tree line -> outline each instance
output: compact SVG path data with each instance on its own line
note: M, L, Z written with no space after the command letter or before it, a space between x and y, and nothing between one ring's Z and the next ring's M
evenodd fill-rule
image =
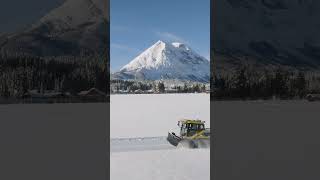
M250 67L250 66L243 65L235 69L227 74L216 73L211 76L211 86L212 90L211 97L214 99L269 99L273 98L282 99L300 99L305 97L309 93L320 93L320 77L317 73L313 73L305 71L296 70L288 69L283 67L259 69Z
M112 92L113 93L117 93L121 92L132 93L139 91L143 92L150 91L154 93L164 93L168 92L183 93L193 93L197 92L200 93L202 92L206 92L206 88L205 84L201 83L190 82L186 82L181 85L178 85L173 83L169 85L161 81L143 81L123 80L112 80L110 81Z
M30 90L36 90L40 93L50 90L61 92L68 92L72 94L75 94L81 91L90 89L90 88L94 87L104 92L108 93L109 89L108 81L109 77L109 64L106 56L102 55L95 55L76 57L72 56L56 57L38 57L23 55L10 56L2 54L0 57L0 97L7 98L11 97L18 98Z

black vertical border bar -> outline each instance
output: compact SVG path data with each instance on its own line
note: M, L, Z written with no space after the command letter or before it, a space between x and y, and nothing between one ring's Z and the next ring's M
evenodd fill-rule
M106 151L105 162L106 175L105 176L106 180L109 179L110 179L110 60L110 20L110 0L106 0L105 10L107 13L107 20L108 18L107 27L107 35L108 39L107 40L107 48L106 52L107 56L107 74L108 72L107 79L107 111L105 123L105 139L104 137Z
M106 27L105 31L107 32L107 37L108 37L106 41L107 45L107 48L105 53L107 57L106 61L107 65L107 83L107 109L106 118L104 122L105 123L104 127L105 131L105 135L104 139L106 152L105 157L105 172L106 172L105 176L106 180L109 179L110 179L110 60L111 62L110 57L110 0L105 0L105 5L104 9L107 13L107 20Z
M212 95L213 89L213 80L215 73L214 51L214 6L215 0L210 0L210 116L211 132L210 153L210 179L216 180L216 170L215 155L216 131L215 127L214 108L213 93Z

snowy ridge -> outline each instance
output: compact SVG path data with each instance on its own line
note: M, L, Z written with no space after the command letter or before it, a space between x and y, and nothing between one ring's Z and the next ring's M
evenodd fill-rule
M312 69L320 67L319 55L320 47L320 36L317 35L320 29L319 23L320 11L320 1L310 0L227 0L225 1L217 1L215 4L215 29L213 46L216 54L231 60L230 65L239 62L238 57L248 57L258 63L262 63L262 67L266 64L283 65L295 67L307 67ZM216 60L225 66L226 60L218 57Z
M114 74L114 78L125 79L153 80L170 79L187 80L205 82L209 82L209 76L210 68L209 61L195 52L185 44L176 42L172 43L168 43L160 40L154 44L122 68Z
M36 28L44 23L51 23L52 27L56 28L56 30L62 30L68 28L75 28L80 25L86 22L96 22L102 19L106 19L107 15L105 11L105 5L104 1L100 0L66 0L62 5L55 9L50 12L40 19L37 23L32 26L32 28Z
M20 32L15 33L7 37L6 39L0 37L0 50L14 54L18 53L44 57L50 56L79 56L82 52L86 52L88 54L99 54L107 49L109 36L108 35L109 27L108 10L106 7L106 1L102 0L67 0L58 7L53 9L32 25Z

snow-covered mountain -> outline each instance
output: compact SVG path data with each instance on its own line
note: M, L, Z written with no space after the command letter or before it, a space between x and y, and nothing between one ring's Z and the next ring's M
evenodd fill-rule
M32 30L38 28L44 24L51 24L52 28L51 31L60 31L77 28L80 26L90 22L95 23L102 20L103 18L106 19L108 18L107 15L106 5L103 0L66 0L62 5L48 13L32 26Z
M96 53L103 52L108 45L109 35L109 30L108 26L109 24L108 13L109 9L107 7L106 1L102 0L66 0L62 5L49 12L39 20L21 32L12 34L6 38L0 46L1 52L24 53L33 55L44 56L79 55L84 52L89 53Z
M172 79L205 82L209 82L210 66L209 61L195 52L189 47L185 44L176 42L172 43L164 42L160 40L147 49L134 59L128 64L123 67L117 72L111 76L115 79L127 79L150 80Z
M256 62L264 64L270 64L290 66L296 68L304 67L312 69L320 67L320 35L319 37L320 25L319 21L320 15L320 1L312 0L220 0L214 2L212 13L213 13L213 35L212 47L214 47L214 51L217 63L228 63L229 65L244 60L238 57L246 56L250 59L255 59ZM225 62L226 58L230 62Z

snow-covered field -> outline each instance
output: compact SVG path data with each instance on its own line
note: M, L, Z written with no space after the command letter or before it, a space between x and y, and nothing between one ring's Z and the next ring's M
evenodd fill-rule
M183 118L196 119L200 119L206 121L206 126L210 127L210 98L209 94L141 94L139 95L111 95L110 101L111 105L110 108L110 134L111 138L122 138L143 137L166 136L168 131L172 130L176 131L178 130L177 121Z
M177 150L165 150L143 151L134 151L129 153L127 152L111 153L111 165L110 167L111 175L110 179L115 180L125 179L136 180L210 180L209 172L210 174L210 162L209 155L210 151L206 149L199 149L195 150L189 149L185 149L183 150L179 149Z
M111 118L110 126L111 134L110 179L117 180L141 180L160 179L171 180L175 179L180 180L210 180L210 149L199 149L195 150L180 148L175 148L168 144L165 137L169 131L178 131L177 126L177 121L182 118L188 118L205 120L208 128L210 124L210 100L208 94L163 94L159 95L112 95L111 98L110 114Z

